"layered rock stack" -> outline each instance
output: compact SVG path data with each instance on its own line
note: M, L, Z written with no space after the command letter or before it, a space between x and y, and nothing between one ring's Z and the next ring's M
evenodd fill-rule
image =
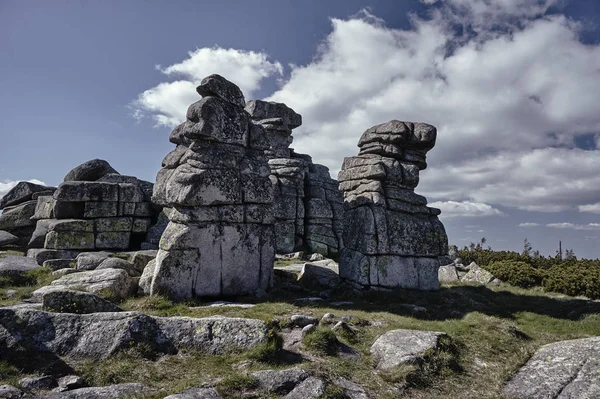
M290 253L301 249L331 257L336 257L342 245L341 235L342 227L343 198L337 187L337 182L330 177L328 168L322 165L314 164L310 156L296 153L289 147L293 140L292 130L302 125L302 117L283 103L268 102L259 100L248 101L246 108L254 123L264 128L269 148L264 152L268 158L275 190L274 203L276 249L278 253Z
M165 157L154 188L153 202L173 208L168 211L169 223L160 240L159 250L154 269L144 272L151 275L150 294L167 294L180 299L195 296L211 296L256 294L272 285L274 252L273 215L272 211L273 187L270 178L270 171L264 151L270 148L264 127L252 122L250 116L244 109L245 100L239 88L219 75L211 75L203 80L196 90L203 98L188 108L186 121L173 130L169 140L178 146Z
M0 210L2 210L0 217L0 231L3 231L2 235L3 239L0 239L0 246L12 244L22 247L26 247L35 229L36 221L31 219L35 212L36 206L38 201L38 197L46 195L52 195L56 187L49 187L28 182L21 181L4 196L0 200Z
M437 217L441 213L438 209L427 207L425 198L413 192L419 181L419 171L426 168L426 153L434 147L437 133L435 127L422 123L393 121L375 126L364 132L359 142L360 151L357 157L345 158L339 175L340 189L344 193L345 209L343 236L344 246L340 255L340 277L366 287L406 288L430 290L439 288L438 269L448 250L447 238L444 227Z
M52 195L39 195L32 220L37 220L36 229L29 244L30 248L42 248L54 250L63 250L82 251L139 249L151 224L153 214L150 198L153 183L140 181L136 177L119 175L105 160L91 160L71 170Z

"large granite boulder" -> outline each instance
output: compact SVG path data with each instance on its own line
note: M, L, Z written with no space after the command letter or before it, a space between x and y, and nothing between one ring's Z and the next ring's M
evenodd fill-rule
M118 312L122 310L116 305L96 295L86 292L67 290L62 291L52 291L47 293L42 296L42 300L43 308L50 311L64 313L76 313L81 314L103 312Z
M394 121L368 128L359 141L359 156L345 158L339 175L340 187L344 194L344 207L343 248L340 255L340 277L365 286L395 287L430 290L439 288L438 269L447 252L447 238L444 227L437 217L441 211L426 206L427 202L425 198L413 192L419 181L419 170L426 168L425 153L434 146L437 131L433 126L420 123Z
M413 330L400 329L386 332L377 339L371 347L370 351L376 363L376 368L380 370L388 370L404 364L417 364L422 361L425 354L438 349L440 345L440 338L448 336L442 332L437 332Z
M197 350L212 354L217 354L232 350L250 349L264 342L267 338L267 325L262 321L254 319L219 317L201 318L179 317L154 317L135 312L78 314L68 313L51 313L39 310L16 308L0 308L0 352L7 353L15 351L50 353L72 359L104 359L121 350L130 348L134 345L145 345L158 354L174 354L181 350Z
M108 174L119 174L107 161L100 159L93 159L82 164L74 168L68 172L64 179L65 182L72 181L96 181Z
M238 87L217 75L212 75L204 80L197 90L204 98L188 107L186 122L173 129L169 140L178 146L165 157L154 186L153 201L162 206L173 208L166 213L170 221L161 237L150 286L151 294L164 294L180 299L196 296L211 296L252 294L269 289L272 283L274 252L274 237L272 208L273 188L269 177L270 171L264 152L264 129L253 125L249 115L242 107L244 100Z
M583 399L590 399L600 397L599 367L600 363L600 337L592 337L558 342L542 346L533 356L503 388L503 393L507 398L524 399L560 399L574 398Z
M41 267L34 259L28 257L18 256L7 256L3 257L0 257L0 277L8 277L13 279L18 280L26 278L26 274L31 271L38 269Z

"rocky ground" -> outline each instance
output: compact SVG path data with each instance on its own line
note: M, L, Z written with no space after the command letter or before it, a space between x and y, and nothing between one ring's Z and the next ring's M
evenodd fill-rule
M594 398L600 395L597 371L600 360L600 302L513 288L482 273L477 265L445 267L439 275L453 280L435 292L396 290L360 291L340 282L336 263L317 254L307 259L298 254L278 259L275 271L275 290L264 298L236 297L225 301L197 300L175 303L161 296L143 296L144 268L156 256L154 251L83 253L68 263L52 265L15 251L0 252L0 398L117 398L128 397L151 398L448 398Z

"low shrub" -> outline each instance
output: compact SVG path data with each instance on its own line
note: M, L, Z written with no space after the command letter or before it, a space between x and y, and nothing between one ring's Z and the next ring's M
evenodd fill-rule
M486 268L489 271L497 278L509 284L524 288L529 288L537 285L541 285L543 279L543 275L541 271L533 267L529 264L521 261L505 260L503 261L496 261L489 264Z
M600 299L600 266L597 261L578 261L574 262L565 262L559 265L555 265L548 271L548 275L544 282L543 286L546 291L551 291L574 296L582 295L594 299Z

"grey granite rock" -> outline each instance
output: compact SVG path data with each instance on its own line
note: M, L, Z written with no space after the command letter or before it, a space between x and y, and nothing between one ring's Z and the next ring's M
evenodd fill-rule
M24 393L19 389L13 386L9 385L0 385L0 398L7 399L20 399Z
M1 230L0 231L0 247L9 245L17 243L20 239L18 237L8 232Z
M190 388L180 393L167 396L163 399L220 399L222 398L214 388Z
M53 376L49 375L42 376L37 376L25 377L19 380L19 383L23 389L30 390L48 390L58 385L56 380Z
M600 336L574 340L562 341L542 346L533 356L504 387L502 392L507 398L524 399L537 399L547 398L565 399L569 398L588 399L600 397L600 382L598 378L598 371L600 367Z
M447 283L456 282L460 280L459 276L458 275L456 267L452 264L451 265L441 266L438 271L438 278L440 283Z
M27 273L34 270L39 269L41 266L33 259L28 257L18 256L6 256L4 257L0 257L0 276L23 277Z
M246 106L245 100L242 91L234 84L217 74L213 74L204 78L196 89L196 90L202 97L211 96L215 96L242 108Z
M440 339L448 335L442 332L436 332L400 329L389 331L380 336L372 345L370 351L376 363L376 368L380 370L388 370L403 364L415 364L422 360L422 356L429 351L433 351L439 348Z
M494 276L488 271L473 263L469 266L469 270L466 275L463 276L460 281L463 282L473 282L482 284L486 284L490 283L494 280Z
M65 275L54 281L48 286L42 287L32 293L33 298L40 300L46 294L53 291L76 290L80 290L91 293L103 293L116 298L124 298L137 291L137 286L135 282L126 271L119 269L105 269L99 270L84 271Z
M44 397L51 399L119 399L132 397L136 397L136 395L142 395L152 393L153 390L149 387L138 383L123 383L119 384L111 385L100 387L93 387L81 388L59 393L53 393Z
M320 398L323 394L325 390L325 383L320 379L312 376L307 378L299 384L289 393L284 398L291 399L315 399Z
M285 395L291 391L303 381L309 377L309 374L304 370L300 368L291 368L293 369L279 370L263 370L254 372L250 374L253 377L258 381L259 388L266 390L271 393L274 393L280 395Z

